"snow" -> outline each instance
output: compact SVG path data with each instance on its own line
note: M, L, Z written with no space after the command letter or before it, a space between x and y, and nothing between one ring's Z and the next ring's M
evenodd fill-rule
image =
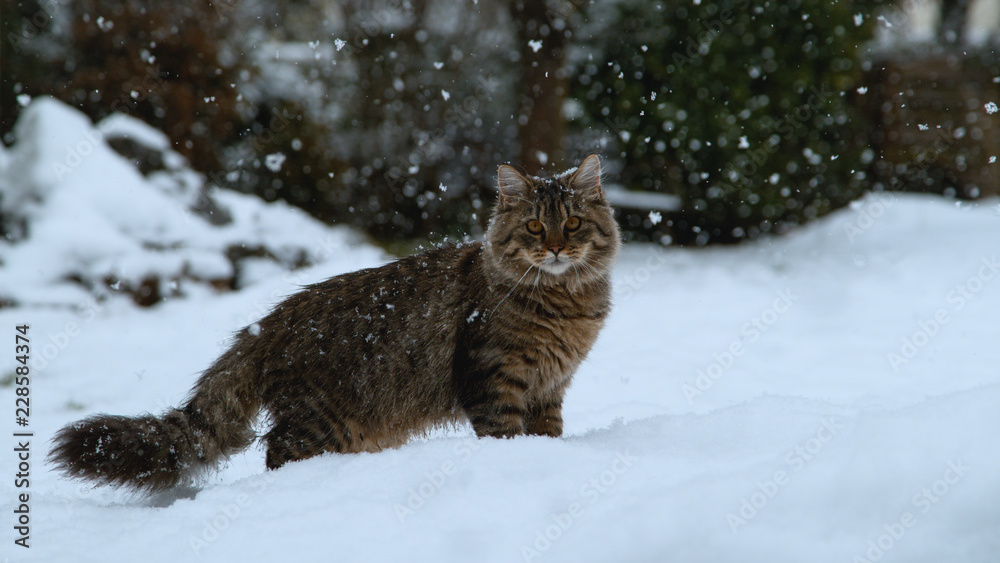
M669 212L679 210L682 204L680 198L675 195L656 192L648 192L629 190L619 184L609 184L604 186L604 192L607 199L613 206L634 209L648 209Z
M997 199L960 204L924 195L873 195L788 235L734 247L695 249L628 246L613 272L615 308L593 351L575 376L564 405L565 435L561 438L475 439L468 426L436 431L401 448L375 454L325 455L266 472L260 447L234 457L196 489L146 498L63 479L42 463L49 437L60 427L96 411L132 415L176 406L235 331L254 322L298 286L386 261L381 251L282 207L220 190L219 202L233 213L232 227L209 227L141 176L128 176L126 162L95 144L94 153L60 181L22 195L43 194L31 215L31 236L3 248L0 290L39 297L0 310L0 328L29 323L32 342L31 549L4 547L17 561L234 561L275 559L299 561L782 561L993 562L1000 549L1000 471L1000 377L997 372L996 313L1000 308ZM96 302L86 291L67 295L58 260L81 268L119 254L150 262L159 254L134 250L140 235L156 234L158 224L172 238L187 224L183 247L230 236L262 239L323 236L335 241L305 269L260 268L240 290L221 294L199 284L186 284L183 295L143 309L118 295ZM20 174L48 181L46 158L63 156L67 138L19 138L7 163L14 167L32 151L46 156ZM11 527L16 495L11 455L0 483L0 510ZM92 127L64 111L62 127L75 136ZM0 356L0 375L15 366L12 347ZM0 402L13 406L14 388L0 386ZM210 241L204 245L206 270L218 248ZM58 294L75 308L49 306Z
M277 153L268 154L265 158L265 165L271 172L279 172L287 158L285 154L279 152Z
M114 137L130 139L144 146L163 151L167 151L171 149L170 141L167 135L139 120L120 113L114 113L105 118L96 127L107 137Z
M997 112L998 110L998 105L994 102L989 102L985 104L985 109L987 113L988 114L992 114Z

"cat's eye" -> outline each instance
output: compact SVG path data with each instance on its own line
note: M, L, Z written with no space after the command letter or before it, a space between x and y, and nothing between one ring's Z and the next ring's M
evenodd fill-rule
M543 224L537 220L530 220L526 225L528 232L532 234L540 234L543 232L544 228Z
M577 216L573 216L566 220L565 229L571 232L576 230L580 228L581 224L581 220Z

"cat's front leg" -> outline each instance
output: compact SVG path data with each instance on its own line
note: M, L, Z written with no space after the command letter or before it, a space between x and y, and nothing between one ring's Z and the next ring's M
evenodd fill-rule
M530 408L526 423L526 433L532 435L556 437L561 437L563 430L563 422L561 413L562 397L555 399L550 399Z
M464 408L478 437L486 437L507 438L525 434L525 425L528 413L525 395L528 388L527 383L515 375L498 372L483 382L482 386L474 396L465 402Z

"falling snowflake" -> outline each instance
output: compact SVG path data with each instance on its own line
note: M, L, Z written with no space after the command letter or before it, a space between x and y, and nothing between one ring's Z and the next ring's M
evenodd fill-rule
M741 149L747 149L750 147L747 136L743 136L739 137L738 148Z
M442 89L441 92L441 94L444 100L447 101L450 99L450 93L447 91Z
M650 211L648 217L652 225L658 225L662 220L662 216L660 212L656 211Z
M436 70L440 70L444 67L444 63L442 62L434 62L433 65Z
M527 42L529 46L536 54L542 47L544 43L540 40L531 40Z
M997 156L990 156L988 162L991 164L996 162L997 160Z
M867 93L868 89L868 87L863 86L856 89L856 90L858 94L863 95Z
M448 188L442 183L440 183L439 187L440 191L445 192L446 192Z
M988 114L992 114L997 112L998 110L998 105L994 102L987 102L989 103L985 104L985 109Z
M918 124L918 129L921 131L925 131L929 130L929 126L926 124Z
M267 155L265 159L265 164L267 168L273 172L279 172L281 169L286 157L284 154L279 152Z
M344 46L348 43L344 40L340 39L335 39L334 42L335 47L338 52L342 50Z

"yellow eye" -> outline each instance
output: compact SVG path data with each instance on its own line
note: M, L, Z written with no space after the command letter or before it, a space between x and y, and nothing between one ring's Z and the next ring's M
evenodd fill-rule
M565 225L566 231L574 231L578 229L581 225L581 221L577 216L572 216L566 221Z
M527 223L526 227L529 233L536 234L541 234L544 230L544 226L540 221L536 220L532 220Z

